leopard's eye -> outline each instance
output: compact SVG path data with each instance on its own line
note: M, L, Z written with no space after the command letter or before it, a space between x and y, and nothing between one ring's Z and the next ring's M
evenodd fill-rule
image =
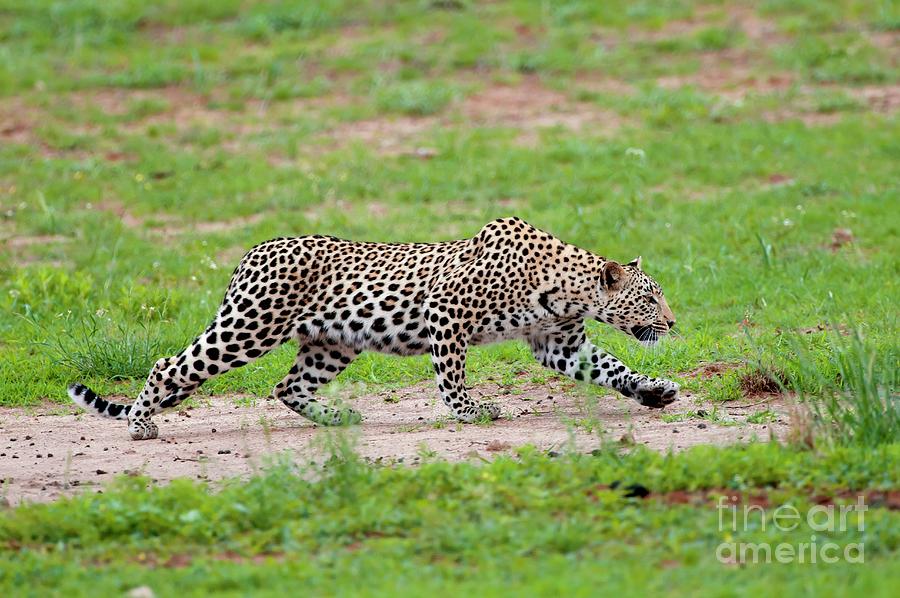
M655 296L651 295L647 295L646 297L645 295L646 300L650 302L652 304L657 304L658 302Z

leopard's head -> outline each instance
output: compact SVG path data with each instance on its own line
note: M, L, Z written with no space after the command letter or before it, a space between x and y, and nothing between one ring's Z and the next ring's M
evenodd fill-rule
M609 260L602 265L598 293L598 302L595 319L605 322L626 333L632 335L647 346L656 344L661 336L666 334L675 326L675 317L668 305L659 284L641 269L641 258L639 257L625 265Z

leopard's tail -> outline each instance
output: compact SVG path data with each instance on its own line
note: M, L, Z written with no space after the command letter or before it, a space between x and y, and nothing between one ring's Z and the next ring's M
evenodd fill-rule
M68 388L68 394L74 402L86 411L98 416L120 420L126 420L132 406L110 402L100 397L93 391L87 387L81 384L71 384Z

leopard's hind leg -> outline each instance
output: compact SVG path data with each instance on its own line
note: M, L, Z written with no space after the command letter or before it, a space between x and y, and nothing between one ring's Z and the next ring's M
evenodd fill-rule
M230 316L231 311L226 303L212 324L185 349L176 356L160 359L152 369L142 391L132 406L128 415L129 431L132 438L137 440L157 438L158 428L151 420L153 415L167 409L175 407L191 395L209 378L242 366L268 353L289 339L288 324L275 323L269 326L261 325L255 320Z
M354 409L335 409L327 406L316 400L315 393L317 389L331 381L352 362L359 352L344 345L325 340L315 340L300 339L301 344L294 364L288 374L273 389L272 396L280 400L290 409L310 420L321 425L334 425L358 423L362 418Z

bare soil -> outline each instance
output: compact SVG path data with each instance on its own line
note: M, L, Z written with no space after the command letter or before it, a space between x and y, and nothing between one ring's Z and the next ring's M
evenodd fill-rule
M321 458L329 429L320 428L286 409L280 402L236 396L200 397L201 405L156 416L161 438L150 441L130 441L124 422L91 417L69 407L51 406L33 409L13 408L0 409L0 477L5 483L3 492L8 502L45 501L85 491L102 491L104 484L119 474L143 474L162 484L178 477L215 481L223 478L251 475L277 454L286 453L300 465ZM644 408L629 400L608 396L593 402L569 390L573 387L567 381L553 380L512 390L489 383L472 388L473 397L495 400L503 407L503 417L489 425L463 425L450 418L432 383L357 397L351 403L366 417L361 425L347 430L360 455L374 462L416 464L428 453L450 460L489 459L528 444L545 451L590 451L601 446L599 433L588 431L587 422L594 421L605 429L607 440L627 445L642 444L657 450L681 450L697 444L721 444L786 436L788 428L786 414L771 424L721 424L695 417L667 424L661 416L700 410L696 398L686 394L662 412Z
M442 114L431 116L386 116L341 124L321 134L337 146L350 142L364 142L377 148L384 155L404 154L427 159L430 155L426 148L417 147L416 141L424 132L440 127L451 127L460 123L472 125L502 127L519 130L517 141L521 146L532 147L536 145L540 130L558 127L574 131L587 130L597 133L612 133L625 122L625 118L610 110L606 110L595 104L572 101L567 95L544 86L538 77L526 77L516 84L490 86L457 102Z

